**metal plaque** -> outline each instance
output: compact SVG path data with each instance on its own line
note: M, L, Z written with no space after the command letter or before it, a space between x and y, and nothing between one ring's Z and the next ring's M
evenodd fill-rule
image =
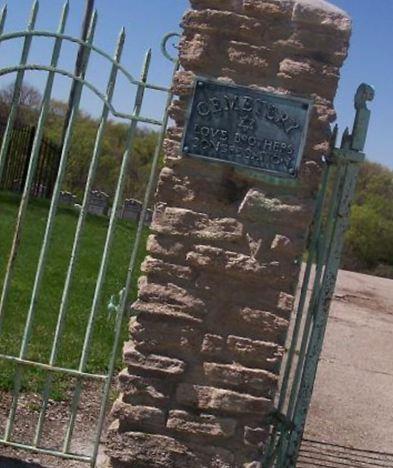
M183 153L205 159L249 168L287 177L296 177L303 153L309 121L310 110L312 105L310 100L285 96L263 92L252 88L230 85L221 82L197 78L193 97L190 105L182 147Z

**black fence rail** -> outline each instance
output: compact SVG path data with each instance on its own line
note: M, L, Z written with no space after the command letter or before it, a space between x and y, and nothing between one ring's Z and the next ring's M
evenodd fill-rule
M31 155L36 128L32 126L25 126L23 127L17 127L13 130L4 168L3 175L0 181L0 190L4 190L21 193L24 187ZM32 197L50 198L52 194L60 161L61 151L61 147L55 144L45 137L42 140L36 169L32 185ZM5 124L0 122L0 141L2 140L5 129Z

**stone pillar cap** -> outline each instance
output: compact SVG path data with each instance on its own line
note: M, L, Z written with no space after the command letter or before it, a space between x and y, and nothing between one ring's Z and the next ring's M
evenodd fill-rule
M289 0L290 3L294 4L293 15L293 20L297 22L323 24L321 25L331 26L343 31L350 31L352 23L350 16L346 12L335 5L325 0ZM278 3L288 3L288 0L278 0Z

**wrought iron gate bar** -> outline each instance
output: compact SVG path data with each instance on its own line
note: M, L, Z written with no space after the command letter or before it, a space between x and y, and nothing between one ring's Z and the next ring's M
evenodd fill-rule
M131 84L136 85L140 85L148 89L165 92L169 92L170 88L153 84L148 82L144 83L135 79L126 69L124 66L114 60L108 53L94 45L80 39L64 34L38 30L30 31L28 30L5 34L0 37L0 43L7 40L23 37L42 37L57 38L76 43L92 50L114 64L121 71ZM165 50L165 45L164 41L166 41L171 37L173 33L170 33L163 37L163 50ZM169 53L164 53L165 57L172 61L174 60Z
M35 129L33 143L24 187L18 212L16 226L8 264L4 282L0 305L0 331L1 333L2 320L4 313L4 307L10 285L18 247L20 242L20 238L31 191L32 182L34 177L43 137L44 128L49 108L54 79L54 73L50 72L48 76L42 100L40 113L37 128ZM52 52L51 65L55 68L58 63L61 47L61 39L56 39ZM67 19L68 11L68 2L64 7L62 13L59 26L59 32L64 31Z
M26 179L19 207L13 246L3 285L0 307L0 323L3 318L5 305L12 277L12 272L35 173L42 171L42 161L38 162L40 148L44 145L43 132L50 103L55 74L62 74L74 80L77 84L71 107L71 114L67 128L40 252L20 349L17 357L0 353L0 361L16 364L12 399L5 430L0 443L18 448L30 449L38 452L86 462L95 465L117 353L124 315L126 310L146 215L151 193L155 183L157 169L168 122L168 110L173 98L171 88L148 83L148 73L151 60L151 49L146 54L140 78L136 80L120 63L125 37L125 29L121 30L113 57L93 45L97 13L92 16L86 42L64 34L69 7L68 1L64 4L57 33L34 30L38 9L38 0L33 5L27 31L3 34L7 11L5 6L0 14L0 42L16 38L24 38L23 48L19 65L0 69L0 77L12 72L17 73L10 113L4 134L0 154L0 177L13 133L16 113L25 71L30 70L47 71L48 75L41 103L37 127L32 144ZM72 249L61 298L55 331L48 364L27 359L33 324L47 258L71 141L84 87L94 92L102 100L102 111L96 135L81 207L75 231ZM82 233L87 210L88 198L91 191L101 153L105 129L110 113L115 117L125 118L129 121L124 152L117 181L116 190L97 279L85 333L78 369L64 368L56 364L75 266L78 260ZM116 215L123 195L127 170L132 160L136 130L139 122L160 126L160 132L152 160L152 165L135 239L131 249L125 288L117 312L112 350L105 375L86 372L95 320L98 312L117 220ZM76 380L62 451L40 446L54 372L76 378ZM13 430L23 376L23 370L27 367L41 369L47 373L42 393L40 411L32 444L12 441ZM83 383L88 379L103 382L103 392L91 456L73 453L70 449ZM112 63L105 94L101 93L93 84L83 78L89 62L91 51L95 51ZM132 114L118 113L111 104L119 71L123 74L130 83L137 86ZM63 41L70 41L84 46L80 77L57 67ZM50 66L27 64L32 39L37 36L54 38ZM167 97L162 120L142 116L141 112L144 95L147 89L164 92ZM173 74L178 70L178 60L167 51L168 40L179 34L171 33L165 36L160 47L165 57L174 63Z
M72 73L62 69L49 66L39 65L21 65L17 66L4 68L0 70L0 77L7 74L18 71L46 71L61 74L70 78L84 85L100 98L109 109L112 115L119 118L144 123L160 126L162 125L162 121L156 119L119 112L115 110L113 106L106 101L105 97L95 86L85 79L77 76Z
M8 153L15 121L18 104L20 96L21 88L24 76L24 71L22 70L17 72L14 88L11 107L2 141L0 152L0 177L2 177L6 157ZM4 280L0 300L0 333L5 302L7 297L10 284L12 267L15 256L10 255ZM28 35L24 40L20 63L24 65L26 63L30 49L32 37ZM33 30L35 25L38 11L38 2L35 1L28 24L28 30ZM7 10L2 10L6 14Z
M7 123L6 129L4 133L0 153L0 178L2 175L3 169L6 157L8 152L11 136L15 121L17 108L24 76L24 70L18 70L15 81L11 107ZM26 64L30 50L32 39L32 35L27 35L24 40L20 61L19 62L22 66ZM38 0L35 0L31 12L27 28L28 32L32 32L34 29L39 7ZM3 30L6 20L7 10L5 7L2 11L2 17L0 22ZM0 298L0 316L1 314L1 305L2 303Z
M61 300L53 343L49 363L53 366L56 360L65 318L67 312L70 289L79 253L82 232L86 218L90 192L92 190L93 182L101 153L103 138L109 114L109 108L104 105L101 115L101 120L97 134L92 157L86 182L83 200L78 219L71 253ZM51 375L48 375L44 387L41 408L36 430L34 445L38 445L41 437L51 386ZM112 101L118 70L115 64L113 64L108 81L106 97L109 103ZM116 62L120 62L125 39L125 32L123 28L119 36L114 56Z
M270 431L270 439L265 452L263 463L263 467L292 468L296 465L321 350L327 322L329 308L334 289L339 267L345 232L348 222L351 202L353 198L360 164L365 158L363 151L370 114L365 101L373 99L373 89L364 83L358 89L355 99L356 113L352 135L346 130L343 135L340 149L335 148L337 127L334 129L328 165L325 170L316 204L316 209L313 222L313 229L308 249L309 253L304 273L296 315L286 360L282 370L283 374L277 405L277 413L282 418L276 421ZM303 316L314 261L316 261L313 280L305 318ZM292 377L292 368L300 334L301 333L300 347L294 374ZM329 181L334 175L334 184L332 194L327 198ZM324 216L324 207L329 203L327 217ZM291 386L288 399L288 389L291 378ZM283 418L291 424L282 424ZM334 165L336 169L332 171L330 164Z
M317 261L315 269L311 296L310 298L306 320L304 326L302 338L296 367L287 410L287 415L292 421L294 408L296 401L305 359L313 322L316 312L315 308L318 301L318 296L321 286L321 282L322 276L326 262L329 256L329 247L331 243L331 238L335 221L335 214L337 207L337 201L339 197L339 193L342 182L342 178L338 169L336 176L333 190L332 201L330 205L326 222L324 227L325 233L317 238L316 251L316 257ZM318 232L321 233L321 228Z
M171 90L168 94L164 114L163 124L155 150L152 162L152 166L145 193L134 243L131 254L124 290L120 297L121 298L116 318L115 329L115 339L112 353L109 364L108 375L112 376L114 372L115 366L116 354L120 337L122 324L126 310L132 282L132 277L135 271L137 256L142 237L144 222L157 175L158 164L163 145L169 118L168 111L173 99L173 94ZM101 406L96 439L93 455L93 459L96 459L99 447L99 437L102 431L105 418L106 407L110 389L111 382L109 378L104 385L104 395ZM172 82L179 67L179 60L171 60L174 64L172 78ZM179 37L179 34L170 33L165 37Z
M330 173L330 165L326 165L323 174L323 178L320 190L316 204L314 219L312 225L314 225L308 251L308 257L304 274L297 312L289 349L287 353L287 357L285 369L281 387L279 400L277 409L280 413L284 406L288 385L298 341L309 285L313 266L315 258L322 224L323 210L326 194Z
M364 159L363 148L351 146L354 140L364 142L367 132L370 112L367 108L366 102L373 99L374 93L371 87L363 84L358 89L355 100L356 115L352 136L348 132L344 132L342 144L342 158L338 158L338 178L340 185L337 206L334 210L334 222L324 269L322 282L318 288L318 293L316 297L313 324L302 371L302 375L292 418L295 428L289 435L288 444L285 448L285 463L281 466L288 468L295 466L299 451L309 407L328 319L329 308L335 287L344 243L344 235L348 225L351 203L355 193L356 184L360 166L360 161ZM358 158L353 158L354 149L358 152ZM360 93L363 99L356 101ZM339 150L335 150L335 154L339 154Z
M39 362L20 358L8 355L0 354L0 360L4 360L9 362L13 362L21 365L34 367L52 372L64 373L75 377L82 377L86 379L91 379L104 381L107 379L107 375L82 372L77 370L55 366L55 365L41 363Z
M78 83L71 108L71 113L64 141L55 185L51 201L42 245L39 257L38 264L31 296L30 304L26 320L19 357L25 360L28 349L35 312L35 307L37 301L49 248L49 243L51 238L61 187L63 180L71 142L74 127L78 113L82 90L82 84ZM21 386L22 376L21 368L18 367L15 376L13 398L5 432L5 440L8 441L12 432ZM88 35L88 42L93 41L97 17L97 12L93 13ZM90 54L90 49L85 49L81 67L81 73L85 72L87 68Z
M34 452L40 453L66 459L80 461L88 463L92 463L92 457L71 453L67 453L61 452L57 450L47 449L40 447L31 447L24 444L11 441L3 439L0 439L0 444L3 443L8 446L13 447L19 449L33 449Z
M118 210L123 192L126 173L133 147L135 133L137 128L137 121L132 121L129 126L127 139L126 150L123 156L114 199L108 228L100 266L91 307L78 369L83 372L87 362L94 323L97 313L101 296L102 288L104 284L116 223ZM64 443L63 451L68 451L70 445L76 419L76 414L81 394L82 388L81 381L78 380L76 386L71 406L71 414ZM142 86L138 86L134 106L134 114L139 115L142 105L145 88ZM151 57L151 50L146 55L141 77L142 82L147 80Z

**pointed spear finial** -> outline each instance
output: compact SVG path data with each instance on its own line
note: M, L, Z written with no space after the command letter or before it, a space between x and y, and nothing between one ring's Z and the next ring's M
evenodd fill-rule
M152 54L152 50L150 47L146 52L144 60L142 69L141 80L142 82L146 82L149 69L151 61Z
M349 148L350 148L351 135L350 134L349 129L347 126L344 131L342 136L341 147L342 149Z
M32 7L28 25L28 30L30 30L34 29L39 9L39 0L34 0Z
M68 17L69 9L69 0L66 0L63 6L61 14L59 26L58 30L60 34L64 33L64 31L66 23Z
M88 41L92 41L94 34L98 16L97 9L94 9L91 19L88 32Z
M126 34L124 26L123 26L120 31L118 37L116 48L115 57L115 61L118 62L120 61L121 56L125 41L126 37Z
M2 34L4 29L6 19L8 10L7 4L4 4L4 5L0 13L0 34Z
M69 9L69 0L66 0L63 5L63 15L68 15Z

